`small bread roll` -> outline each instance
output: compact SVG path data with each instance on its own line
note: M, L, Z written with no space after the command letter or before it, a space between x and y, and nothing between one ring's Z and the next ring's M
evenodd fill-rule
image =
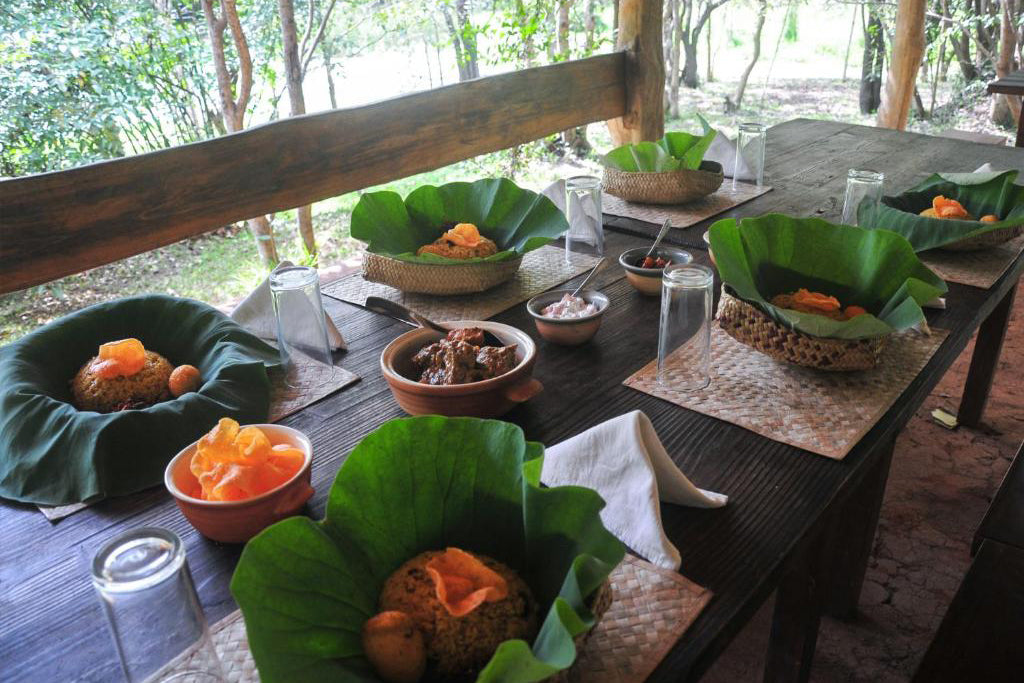
M416 683L423 675L426 665L426 651L422 635L410 616L404 612L392 610L379 613L365 623L362 632L362 643L365 655L379 676L388 683Z

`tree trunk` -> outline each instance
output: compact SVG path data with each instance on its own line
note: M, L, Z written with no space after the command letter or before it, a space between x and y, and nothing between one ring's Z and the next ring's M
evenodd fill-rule
M201 0L207 24L221 101L221 112L227 132L238 132L244 128L244 115L247 107L252 85L252 60L238 14L235 0L219 0L220 16L216 16L213 7L213 0ZM279 260L271 226L265 215L248 220L248 224L256 241L258 251L265 265L273 267ZM237 81L237 97L234 89L225 54L224 33L226 27L230 29L238 60Z
M296 116L306 114L304 99L302 67L299 52L297 31L295 21L293 0L278 0L278 6L281 23L283 53L291 115ZM315 256L318 252L312 222L311 205L305 205L297 208L298 228L305 248L308 254Z
M453 18L450 6L446 1L443 6L443 11L451 36L458 63L460 81L472 80L479 77L478 55L477 42L466 0L455 0L455 9Z
M329 97L332 109L337 109L338 105L336 95L336 87L332 72L333 68L333 50L328 41L324 41L321 45L321 49L323 56L326 78L328 86ZM431 88L433 86L431 81Z
M1015 58L1017 45L1016 25L1020 15L1019 3L1024 4L1024 0L1002 0L1002 15L1000 23L1000 42L995 66L997 78L1004 78L1019 68ZM993 96L991 115L992 121L998 125L1014 128L1021 117L1021 99L1017 97L997 94Z
M710 83L715 81L713 67L712 44L712 27L711 18L709 17L705 34L706 53L707 57L706 64L706 82Z
M595 37L596 27L596 0L586 0L586 6L584 22L585 38L585 42L584 49L587 56L592 55L596 45Z
M881 102L881 86L884 64L885 50L884 29L878 14L878 9L873 2L867 5L867 15L864 28L864 48L862 62L862 70L860 92L860 110L862 114L868 114L876 112Z
M849 30L848 42L845 54L844 60L842 80L844 83L847 79L847 76L849 61L852 45L852 40L855 28L857 16L857 9L855 5L852 14L850 32Z
M889 71L882 102L878 112L877 126L901 130L905 129L911 107L915 101L917 76L925 50L925 24L926 0L900 0L897 12Z
M556 35L558 56L561 61L568 61L570 57L570 9L574 0L559 0L557 10L557 18ZM562 136L566 149L570 150L578 156L583 156L590 151L590 146L587 140L585 127L575 127L563 131Z
M759 59L761 51L761 41L768 8L767 0L760 0L758 11L758 15L753 38L753 53L750 60L740 78L735 95L735 101L731 103L732 111L737 111L742 107L742 102L749 77L756 64Z
M682 81L684 86L691 89L699 88L698 57L697 43L687 37L685 32L682 37L682 42L684 58L682 73Z
M673 5L671 49L670 58L668 66L669 82L669 101L670 107L669 112L671 117L678 118L680 114L679 102L680 98L679 92L681 79L680 62L680 53L682 38L682 8L679 0L667 0Z

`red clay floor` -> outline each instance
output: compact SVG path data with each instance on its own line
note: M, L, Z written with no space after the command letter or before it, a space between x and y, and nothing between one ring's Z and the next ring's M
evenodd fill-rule
M854 681L889 682L910 680L970 562L970 541L1024 436L1024 294L1017 299L981 430L961 427L952 432L934 423L929 413L937 407L956 413L974 342L971 343L915 415L898 439L857 619L847 622L824 618L810 680L825 683ZM761 680L773 602L770 598L702 680L713 683Z

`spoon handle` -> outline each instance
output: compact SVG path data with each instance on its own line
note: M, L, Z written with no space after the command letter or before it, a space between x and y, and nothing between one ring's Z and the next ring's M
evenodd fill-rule
M607 259L603 256L576 289L572 292L571 296L575 297L605 264Z
M666 219L659 232L653 244L645 256L645 258L651 255L658 246L667 233L670 227L670 220Z

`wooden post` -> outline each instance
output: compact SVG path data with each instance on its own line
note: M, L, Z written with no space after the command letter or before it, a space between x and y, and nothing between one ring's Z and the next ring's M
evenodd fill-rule
M626 114L619 118L607 121L614 145L657 139L664 135L664 96L665 73L662 40L663 0L620 0L618 13L619 21L616 49L626 51Z
M925 35L924 31L926 0L899 0L889 73L877 119L877 126L901 130L905 129L910 109L913 104L916 78L925 51Z

